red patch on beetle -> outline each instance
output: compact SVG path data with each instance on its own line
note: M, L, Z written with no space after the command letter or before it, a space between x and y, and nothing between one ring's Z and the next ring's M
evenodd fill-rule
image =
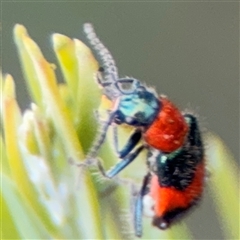
M159 184L157 175L153 175L151 181L150 186L150 190L149 194L153 199L155 203L154 210L155 214L155 218L163 218L167 213L175 211L177 209L183 209L177 215L186 210L194 204L201 196L203 191L204 183L204 162L197 165L194 177L191 183L183 190L178 190L173 187L161 187Z
M188 126L182 114L176 106L170 101L166 98L161 97L160 100L162 106L161 110L154 121L149 127L144 134L144 138L147 143L151 146L164 152L170 152L174 151L182 146L185 140L186 135L188 131Z

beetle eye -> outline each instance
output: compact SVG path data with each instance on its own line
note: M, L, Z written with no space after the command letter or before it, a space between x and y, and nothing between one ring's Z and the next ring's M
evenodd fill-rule
M140 84L138 80L129 78L121 78L123 79L119 79L116 83L116 86L119 91L123 94L131 94L136 91L136 90L139 86Z
M117 82L117 86L120 91L124 93L127 92L131 91L131 87L132 83L130 82Z

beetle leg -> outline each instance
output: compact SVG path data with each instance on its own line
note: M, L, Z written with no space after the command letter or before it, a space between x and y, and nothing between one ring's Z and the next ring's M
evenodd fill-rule
M144 195L146 195L148 191L148 185L151 178L151 176L150 172L144 177L143 181L142 186L139 193L138 194L135 204L134 215L134 222L135 234L137 237L141 237L142 235L142 224L143 206L143 199Z
M118 134L116 125L114 125L113 128L113 139L115 151L118 153L118 157L121 158L123 158L129 154L132 150L138 143L141 138L142 134L140 129L136 129L132 134L125 145L121 150L119 150L118 145Z
M92 146L88 154L87 155L86 162L90 157L90 159L95 157L96 156L98 151L102 145L106 137L107 131L109 127L113 121L115 114L115 112L111 112L107 121L101 124L101 126L99 130L99 134L96 138L95 141Z
M112 178L113 177L121 171L135 159L144 148L143 144L142 146L138 147L134 152L129 154L118 163L110 170L106 173L106 175L108 178Z

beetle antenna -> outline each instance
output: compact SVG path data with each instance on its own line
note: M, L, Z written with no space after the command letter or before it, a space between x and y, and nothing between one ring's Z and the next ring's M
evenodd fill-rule
M117 81L118 77L118 70L116 66L115 62L111 54L107 48L105 47L96 34L94 29L93 25L89 23L85 23L83 26L84 31L89 42L92 46L101 59L103 63L104 75L105 73L106 80L109 80L114 82Z

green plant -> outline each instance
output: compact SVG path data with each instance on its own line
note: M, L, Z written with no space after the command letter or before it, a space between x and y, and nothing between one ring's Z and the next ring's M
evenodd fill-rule
M59 65L65 80L65 84L58 84L55 75L56 66L46 61L37 45L29 36L25 28L20 25L16 25L14 31L14 37L28 88L33 103L30 108L21 113L16 98L14 79L9 75L1 76L2 105L1 110L1 147L2 169L1 204L2 208L1 221L2 228L1 239L119 239L134 239L130 210L129 211L130 188L122 185L115 181L103 179L94 165L89 171L81 172L77 166L70 163L70 159L76 163L83 161L97 131L97 122L93 115L93 110L98 108L100 100L100 92L93 79L94 74L99 67L91 52L81 41L58 34L52 36L53 46ZM219 138L209 133L206 140L208 144L207 157L212 174L209 185L226 238L238 238L238 214L236 210L239 204L237 179L238 171L230 154ZM148 221L144 220L144 234L143 238L150 239L160 238L165 239L191 239L191 234L184 224L177 225L167 231L160 231L152 227ZM117 160L109 142L107 140L99 154L104 160L104 164L108 169ZM139 171L135 173L131 169L125 171L124 176L141 181L145 166L143 153L143 162L135 163ZM130 129L120 128L122 140ZM104 103L100 107L104 111Z

